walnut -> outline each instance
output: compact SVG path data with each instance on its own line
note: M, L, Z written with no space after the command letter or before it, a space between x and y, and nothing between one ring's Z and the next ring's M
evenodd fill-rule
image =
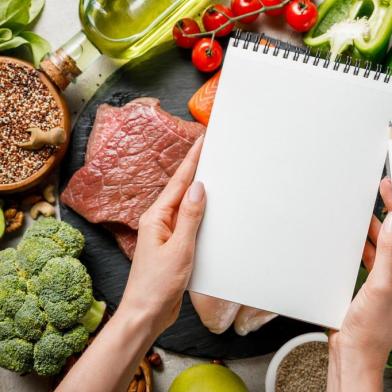
M24 215L23 211L19 211L15 208L8 208L8 209L4 211L4 215L6 223L6 227L5 232L8 233L12 233L18 230L22 227L24 220Z

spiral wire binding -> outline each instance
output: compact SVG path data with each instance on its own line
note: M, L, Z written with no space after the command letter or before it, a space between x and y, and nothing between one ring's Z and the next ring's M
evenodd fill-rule
M341 60L342 56L340 55L338 55L335 60L334 62L333 69L333 70L338 71L339 68L341 64Z
M321 51L318 49L314 57L313 65L316 66L318 66L320 59L321 55Z
M307 64L310 58L310 54L311 54L310 48L306 48L305 55L304 53L303 63Z
M311 51L310 47L302 48L293 45L288 42L272 39L263 33L254 33L246 32L244 38L241 29L237 29L234 34L234 39L233 46L237 48L242 40L242 48L247 50L252 42L253 44L252 51L258 52L261 46L263 54L268 54L273 45L272 55L276 57L283 50L283 59L288 59L291 52L293 55L292 60L297 62L302 54L303 56L303 63L308 64L311 55ZM365 67L361 69L361 61L350 56L345 56L343 62L343 56L339 54L333 62L332 70L337 71L343 65L343 72L348 74L352 68L354 76L359 76L360 70L364 69L363 77L368 79L372 71L374 71L373 79L377 81L381 79L384 83L389 83L392 77L392 70L389 66L384 68L382 64L374 64L370 61L365 61ZM331 64L331 52L323 53L319 48L314 55L312 63L315 67L319 65L324 53L322 67L327 69ZM266 41L261 44L262 39ZM380 77L384 74L383 78Z
M324 60L323 67L324 68L328 68L330 63L331 55L331 54L332 53L328 52Z

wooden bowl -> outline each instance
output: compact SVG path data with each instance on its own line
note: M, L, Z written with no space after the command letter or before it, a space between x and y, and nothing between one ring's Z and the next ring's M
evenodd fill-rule
M40 169L29 177L23 180L10 184L0 184L0 194L20 192L30 188L38 184L46 178L60 162L62 158L63 158L69 144L70 139L71 123L69 111L66 103L59 91L46 75L40 72L39 77L43 83L47 86L48 90L55 100L58 107L62 113L62 121L60 125L66 132L66 139L64 143L59 146L55 153L53 153ZM29 68L34 69L33 65L27 62L9 57L0 56L0 63L4 63L4 62L23 65Z

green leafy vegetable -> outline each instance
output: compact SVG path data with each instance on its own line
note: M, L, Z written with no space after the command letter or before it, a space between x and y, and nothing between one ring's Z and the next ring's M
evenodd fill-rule
M0 251L0 366L16 372L34 372L40 375L53 375L58 373L70 355L82 351L88 342L89 334L95 331L102 319L106 306L104 302L96 301L93 295L91 278L85 266L76 258L80 255L84 245L84 238L81 232L64 222L60 222L53 218L41 218L27 230L17 249L9 248Z
M20 48L27 49L28 58L37 66L46 53L50 50L50 45L46 40L34 33L27 30L36 19L45 5L45 0L0 0L0 52L15 50Z

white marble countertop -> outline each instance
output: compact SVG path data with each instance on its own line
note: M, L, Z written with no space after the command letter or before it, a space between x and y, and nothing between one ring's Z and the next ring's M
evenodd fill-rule
M54 49L65 42L69 38L80 30L80 25L78 17L78 0L47 0L45 8L39 21L35 27L36 31L50 41ZM96 84L100 83L120 65L109 59L101 58L80 77L77 83L70 86L65 93L69 105L73 114L80 111L85 103L97 89ZM251 392L259 392L264 391L264 380L267 368L273 354L260 357L235 361L227 361L228 366L243 378ZM193 364L203 362L202 360L183 356L159 350L163 360L164 368L163 372L154 372L154 392L167 392L172 381L179 372ZM0 369L0 392L40 392L48 391L50 383L48 379L35 376L22 377L6 370ZM278 22L273 24L269 21L261 20L259 28L272 35L286 40L297 41L298 36L286 29L283 23ZM392 391L392 373L387 370L386 379L386 390ZM98 80L98 74L103 75Z

